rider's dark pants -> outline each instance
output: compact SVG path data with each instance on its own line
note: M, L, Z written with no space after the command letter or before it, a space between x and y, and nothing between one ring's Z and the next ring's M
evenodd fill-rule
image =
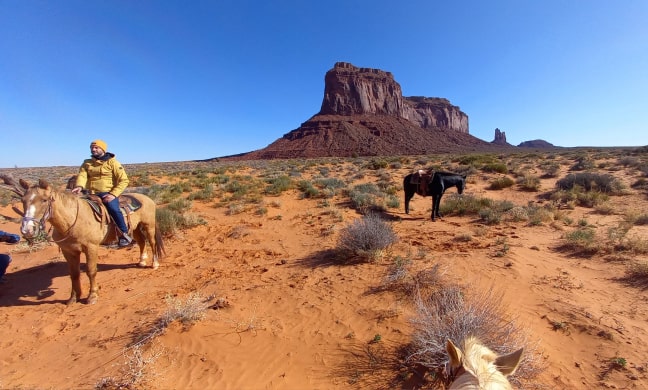
M119 200L120 199L116 198L109 202L104 203L110 215L115 222L117 226L122 232L127 233L128 229L125 223L124 218L119 206ZM108 192L104 192L96 194L102 198L109 193Z

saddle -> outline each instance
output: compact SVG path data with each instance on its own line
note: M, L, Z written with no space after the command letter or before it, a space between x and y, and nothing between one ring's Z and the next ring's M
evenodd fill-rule
M416 192L423 196L427 196L427 192L429 187L430 182L431 182L435 172L421 169L412 174L410 181L411 184L416 184L417 188Z
M94 194L86 194L80 198L84 200L91 206L96 220L99 222L107 224L114 223L100 197ZM127 226L130 232L131 227L130 218L130 214L142 207L141 201L132 196L123 194L118 197L120 210L125 217Z

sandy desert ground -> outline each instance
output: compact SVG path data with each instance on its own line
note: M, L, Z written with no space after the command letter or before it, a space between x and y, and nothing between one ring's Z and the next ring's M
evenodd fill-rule
M611 151L582 150L577 152L533 153L498 157L510 172L528 171L540 178L538 191L524 191L517 185L499 190L488 189L492 180L506 175L477 169L469 177L465 195L542 207L552 204L547 195L582 154L594 161L593 171L612 175L625 184L624 194L610 196L601 208L554 204L552 219L541 223L508 219L488 225L477 215L448 215L434 223L429 218L431 198L413 197L410 214L404 214L401 179L429 161L452 166L451 158L428 157L391 159L387 166L376 166L375 159L343 159L240 163L176 163L126 166L135 184L167 185L216 176L256 180L274 171L286 173L296 182L324 177L341 179L349 187L361 183L390 182L400 203L381 213L399 240L377 261L340 263L334 255L341 229L362 216L342 190L329 197L305 197L298 187L274 195L258 194L254 202L240 202L216 182L213 198L192 200L189 214L205 222L165 237L166 254L159 269L137 268L138 250L101 248L98 281L101 287L98 304L65 304L71 290L66 263L55 244L33 246L0 244L0 250L14 256L4 284L0 284L0 389L77 389L110 388L173 389L394 389L433 388L398 362L398 351L411 342L414 311L412 298L381 287L395 259L408 259L412 271L438 266L446 278L474 291L493 289L501 293L503 308L528 334L545 369L519 387L547 389L648 389L648 280L628 278L629 267L648 262L648 225L635 223L625 232L633 250L608 248L610 234L632 215L645 215L648 211L647 187L632 185L647 175L637 167L648 165L645 153L629 165L620 164L620 155ZM565 248L565 235L587 224L596 232L598 251L584 255ZM5 169L0 172L30 179L45 176L62 189L75 166L39 169ZM193 304L202 305L196 321L173 321L161 330L160 319L172 309ZM0 207L0 231L19 232L15 211L8 205ZM549 159L561 167L555 177L544 177L539 167ZM84 294L88 291L88 279L82 274ZM180 196L185 197L201 189L193 187ZM450 189L443 201L457 190Z

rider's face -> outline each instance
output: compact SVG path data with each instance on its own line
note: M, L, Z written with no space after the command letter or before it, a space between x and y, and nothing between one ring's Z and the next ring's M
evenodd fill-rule
M101 147L94 145L93 144L90 148L91 154L93 157L98 158L102 157L105 153Z

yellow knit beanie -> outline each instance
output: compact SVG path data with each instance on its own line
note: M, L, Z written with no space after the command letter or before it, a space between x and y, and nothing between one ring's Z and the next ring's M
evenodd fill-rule
M93 147L91 146L95 145L99 147L105 152L107 151L107 145L105 141L97 139L99 140L93 140L90 146Z

